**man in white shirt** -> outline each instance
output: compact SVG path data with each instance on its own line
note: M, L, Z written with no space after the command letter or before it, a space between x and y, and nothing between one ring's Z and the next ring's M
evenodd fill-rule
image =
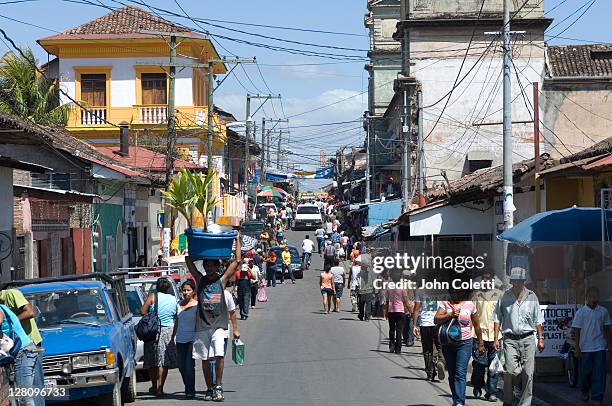
M345 276L345 269L339 265L339 261L336 259L333 265L330 270L330 272L333 276L333 280L335 287L334 308L333 312L340 312L340 307L341 299L343 292Z
M611 318L607 309L599 305L599 291L596 287L592 287L587 290L586 304L577 311L574 317L572 326L575 332L576 340L575 356L580 360L580 372L581 398L585 403L592 399L594 405L603 405L603 400L606 383L607 350L612 347Z
M302 265L308 270L310 266L312 253L314 249L315 244L311 239L310 241L309 235L306 235L305 238L302 243Z
M250 300L251 308L255 308L256 303L256 299L260 283L261 283L262 275L260 268L256 265L253 260L249 258L247 262L249 270L252 272L253 278L251 281L251 287L250 285L251 291Z

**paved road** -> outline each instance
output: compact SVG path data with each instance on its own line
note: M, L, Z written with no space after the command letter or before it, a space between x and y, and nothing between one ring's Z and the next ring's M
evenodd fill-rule
M281 285L268 290L269 301L253 310L248 320L239 323L242 336L246 344L246 365L238 367L229 360L226 364L224 383L226 404L231 405L421 405L451 405L448 382L430 383L425 381L419 344L400 355L387 353L387 323L380 320L362 322L350 311L350 298L343 298L343 312L323 315L318 285L318 271L311 270L295 285ZM167 398L160 400L145 394L150 383L142 382L138 385L139 399L137 405L199 404L204 389L203 378L198 370L198 400L186 402L183 398L181 377L176 369L170 372L166 386ZM304 232L289 232L289 242L296 244L303 239ZM468 399L468 405L492 405L488 402ZM315 254L313 264L315 269L321 269L321 259Z

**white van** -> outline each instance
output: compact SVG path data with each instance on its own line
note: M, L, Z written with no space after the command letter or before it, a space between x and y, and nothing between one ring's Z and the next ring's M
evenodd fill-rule
M302 204L297 206L297 210L295 216L293 230L299 230L316 229L321 226L322 222L322 217L319 209L316 204Z

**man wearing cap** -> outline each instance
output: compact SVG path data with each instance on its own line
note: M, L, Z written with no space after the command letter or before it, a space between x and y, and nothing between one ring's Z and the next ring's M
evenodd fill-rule
M521 397L518 406L530 406L532 401L532 394L533 376L535 364L535 350L543 351L545 347L544 339L542 333L542 323L543 319L538 299L535 293L525 287L527 276L525 268L520 267L511 268L510 279L512 287L504 293L497 303L493 314L494 330L494 340L493 345L496 351L500 350L499 338L500 330L502 335L505 354L504 399L504 405L511 405L513 398L513 378L520 377Z
M162 250L158 250L157 254L157 258L154 264L155 267L158 267L163 266L163 254Z

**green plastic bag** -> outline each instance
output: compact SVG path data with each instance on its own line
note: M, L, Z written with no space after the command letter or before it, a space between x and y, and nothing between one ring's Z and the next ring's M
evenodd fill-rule
M238 338L239 339L233 339L232 344L232 359L234 363L241 366L244 365L245 353L245 343L243 342Z

